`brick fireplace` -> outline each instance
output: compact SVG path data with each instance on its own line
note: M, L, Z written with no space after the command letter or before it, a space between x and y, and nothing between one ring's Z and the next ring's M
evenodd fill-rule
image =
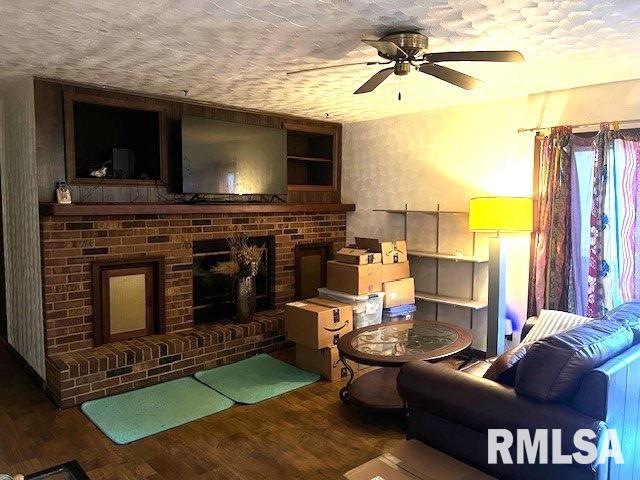
M94 205L92 209L81 205L51 207L41 208L40 221L43 280L47 388L62 407L76 405L86 400L129 390L190 374L196 371L236 361L259 352L277 350L286 345L280 309L295 296L295 245L330 241L336 250L345 244L346 209L326 204L310 205L300 208L287 207L260 209L238 209L238 213L211 206L193 206L169 205L162 208L160 213L149 213L151 205L136 211L133 207L118 210L105 205ZM275 309L258 313L254 322L242 325L226 321L193 325L193 243L224 238L235 232L247 235L273 237L271 296ZM164 257L164 333L94 346L94 317L92 267L96 262L129 258L137 256Z

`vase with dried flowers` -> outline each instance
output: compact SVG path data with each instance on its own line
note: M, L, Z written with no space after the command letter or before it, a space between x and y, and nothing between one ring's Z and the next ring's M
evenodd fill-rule
M247 237L232 237L227 240L229 245L230 257L228 261L220 262L213 266L212 272L227 275L234 279L234 293L236 304L236 319L243 323L251 322L255 313L256 303L256 286L255 279L264 256L265 246L250 245L248 241Z

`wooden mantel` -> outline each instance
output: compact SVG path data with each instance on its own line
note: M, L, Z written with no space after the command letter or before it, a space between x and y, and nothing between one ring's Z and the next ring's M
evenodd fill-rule
M176 203L81 203L68 205L53 203L39 203L39 211L41 216L96 216L150 214L192 214L271 213L287 213L346 212L355 210L355 204L329 203L308 204L292 203L218 203L198 204Z

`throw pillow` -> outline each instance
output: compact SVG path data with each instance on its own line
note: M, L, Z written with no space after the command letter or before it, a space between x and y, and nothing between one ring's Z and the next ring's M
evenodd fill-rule
M507 351L495 359L489 368L485 373L483 377L505 385L514 386L517 368L521 360L526 354L528 350L533 344L529 342L525 342Z
M576 326L591 320L591 318L560 311L542 309L536 323L529 332L526 337L526 342L534 342L548 336L558 333L566 331Z
M586 374L630 347L633 343L633 334L628 325L599 318L564 332L541 339L533 344L517 367L515 389L517 393L543 401L566 402L571 400L579 388Z

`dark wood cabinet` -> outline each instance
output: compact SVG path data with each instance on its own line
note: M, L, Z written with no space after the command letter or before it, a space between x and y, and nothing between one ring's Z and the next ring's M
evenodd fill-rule
M287 201L291 203L340 203L340 181L342 128L341 124L278 114L240 109L191 100L162 96L147 96L121 90L35 78L34 82L36 137L36 160L38 171L38 195L41 202L53 202L57 182L69 181L73 202L159 203L184 201L181 195L181 157L180 122L183 114L231 122L287 129L291 136L288 152L289 185ZM79 103L119 111L157 113L159 117L160 153L159 178L110 178L104 179L86 178L86 164L78 175L77 167L73 105ZM84 160L88 164L95 160Z
M341 127L337 125L313 125L288 122L284 125L287 130L287 160L289 201L298 201L306 203L339 201L341 158Z
M84 184L117 185L166 184L168 180L167 157L165 135L165 106L137 101L101 97L95 95L64 92L64 117L66 173L68 183ZM90 170L99 168L102 164L106 166L107 176L103 178L90 177ZM126 167L120 164L128 163Z

